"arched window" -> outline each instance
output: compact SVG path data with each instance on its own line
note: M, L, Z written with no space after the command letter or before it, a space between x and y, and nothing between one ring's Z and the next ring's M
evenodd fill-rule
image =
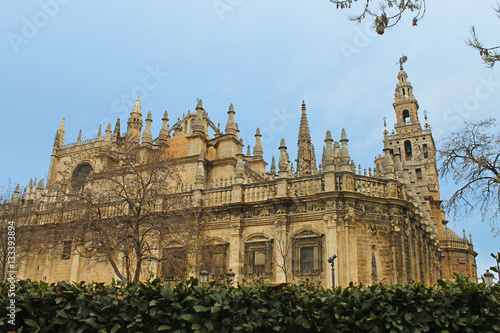
M403 118L403 122L406 123L410 123L410 113L408 109L404 109L402 114Z
M82 190L89 174L93 171L92 167L89 163L85 162L78 165L73 172L71 179L71 185L74 190Z
M410 140L406 140L404 143L405 157L406 160L411 160L412 158L412 145Z

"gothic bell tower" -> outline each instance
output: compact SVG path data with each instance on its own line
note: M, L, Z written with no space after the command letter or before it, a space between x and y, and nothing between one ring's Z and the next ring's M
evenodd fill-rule
M138 143L140 142L140 140L143 124L141 109L140 101L139 97L138 97L133 109L128 120L127 127L126 141L132 141Z
M440 202L438 176L436 163L436 151L435 144L430 127L427 122L427 117L425 114L425 123L423 129L418 116L419 105L413 93L413 88L411 84L408 80L408 75L403 69L401 60L400 69L397 77L398 81L396 86L393 107L396 114L397 121L391 134L384 130L384 136L388 143L389 148L392 154L401 159L401 163L407 167L410 172L411 177L422 194Z
M398 74L398 83L395 92L395 98L393 106L396 113L397 121L395 128L397 134L401 134L421 131L421 128L417 112L419 108L418 103L413 94L413 89L410 83L408 82L406 73L401 66L400 71Z

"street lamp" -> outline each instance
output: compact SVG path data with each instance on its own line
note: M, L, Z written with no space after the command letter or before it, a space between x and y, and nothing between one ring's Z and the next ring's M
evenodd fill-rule
M235 277L236 274L234 273L232 269L229 269L229 272L227 273L226 274L228 281L228 286L231 287L233 285Z
M490 285L493 284L493 274L488 271L490 270L486 270L486 271L483 276L483 281L486 285Z
M199 279L201 284L205 284L208 280L209 274L206 270L202 270L199 275Z
M335 260L337 257L337 255L335 253L334 255L328 258L328 263L330 263L332 267L332 289L336 288L335 287Z

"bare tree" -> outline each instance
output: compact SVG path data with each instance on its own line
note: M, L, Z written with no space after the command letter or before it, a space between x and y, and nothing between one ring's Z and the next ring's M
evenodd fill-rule
M495 119L491 118L483 121L466 122L464 128L457 132L453 133L442 142L439 152L442 163L440 169L441 177L452 176L455 183L461 186L445 204L447 210L453 212L455 216L459 216L463 211L467 215L477 208L482 214L483 220L490 219L490 224L495 230L500 210L500 137Z
M412 26L417 26L418 22L423 18L426 12L426 0L383 0L375 1L368 0L362 1L360 14L354 15L348 19L359 23L368 17L373 19L374 29L379 35L383 35L386 30L393 27L402 20L406 13L410 13L412 17ZM467 44L477 50L487 67L493 67L496 62L500 60L500 46L488 47L484 47L482 42L479 39L474 26L471 29L471 35L467 41ZM336 5L338 9L350 9L357 0L329 0ZM495 11L500 18L500 4Z
M273 241L272 242L268 242L268 246L273 248L271 252L273 261L278 268L282 270L285 276L285 282L288 283L290 273L292 264L294 245L294 240L289 235L288 228L285 221L276 221L275 224L275 228L271 233Z
M426 4L425 0L382 0L374 3L370 0L364 2L361 13L350 17L351 22L352 21L360 22L368 17L372 17L376 32L381 35L384 34L385 30L394 26L402 20L403 16L407 13L412 13L412 25L416 26L419 20L423 19L426 9ZM338 9L346 9L351 7L356 0L329 0L336 5Z
M200 211L192 208L191 197L180 193L181 184L180 169L173 160L166 157L163 152L146 149L135 144L125 143L118 149L112 149L101 154L105 165L104 171L100 173L90 174L84 179L75 179L72 184L66 184L66 195L71 204L81 211L81 222L68 226L68 235L72 240L76 250L81 256L110 264L117 277L131 281L139 281L142 270L152 262L161 263L165 260L163 250L164 246L174 239L180 240L180 245L190 251L192 243L201 238L204 230L204 223L200 218ZM177 266L184 265L179 271L185 272L188 268L188 260L177 260L173 260Z
M471 36L467 42L470 46L476 49L485 63L487 67L492 68L497 61L500 61L500 46L490 47L484 47L482 42L479 39L474 26L471 29ZM500 5L497 5L497 7L495 10L496 14L500 19Z

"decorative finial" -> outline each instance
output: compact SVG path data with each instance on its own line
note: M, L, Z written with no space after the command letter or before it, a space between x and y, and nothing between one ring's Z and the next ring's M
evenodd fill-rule
M425 109L424 111L423 114L424 112L425 125L424 125L426 129L429 129L430 127L428 123L427 112Z
M139 95L134 106L133 111L133 112L140 113L141 113L140 97Z
M401 58L399 59L400 69L401 70L403 70L403 62L404 64L407 60L407 57L403 54Z

